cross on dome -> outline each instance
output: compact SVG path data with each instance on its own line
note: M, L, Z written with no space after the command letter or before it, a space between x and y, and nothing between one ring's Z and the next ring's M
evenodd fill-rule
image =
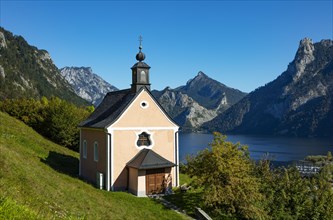
M139 46L140 52L142 48L142 43L143 39L141 35L140 34L139 39L140 44Z
M141 53L142 47L142 43L143 39L141 35L139 37L140 46L139 44L139 52L136 56L136 59L140 62L144 60L145 59L145 55L142 51Z

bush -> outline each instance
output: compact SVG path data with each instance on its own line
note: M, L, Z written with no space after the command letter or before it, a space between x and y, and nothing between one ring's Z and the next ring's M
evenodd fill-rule
M92 107L77 107L73 104L55 97L50 98L49 101L45 96L39 100L29 99L19 99L13 100L7 99L0 103L0 110L8 113L8 114L21 120L46 137L57 143L73 150L78 151L79 147L79 133L78 124L87 117L95 109Z
M256 219L264 219L267 217L264 210L261 206L264 197L259 191L260 187L258 178L254 174L254 165L249 157L249 153L246 146L225 141L227 138L219 133L214 133L214 139L211 144L211 150L207 149L202 151L195 157L188 157L187 162L187 171L190 176L194 177L193 182L198 186L203 187L203 197L204 209L209 211L212 215L221 218Z

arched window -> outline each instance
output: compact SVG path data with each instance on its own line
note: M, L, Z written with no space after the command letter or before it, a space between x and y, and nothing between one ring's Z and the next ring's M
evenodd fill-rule
M97 153L99 153L98 150L98 143L96 140L94 143L94 161L98 161L99 154Z
M146 75L145 71L142 70L140 73L140 82L143 83L147 83Z
M143 131L140 135L139 133L138 142L137 140L137 145L138 147L145 146L150 146L151 144L150 135L148 133L144 132Z
M83 158L85 158L86 160L87 156L87 142L85 139L83 142L83 147L82 152L83 150L82 154L83 152Z

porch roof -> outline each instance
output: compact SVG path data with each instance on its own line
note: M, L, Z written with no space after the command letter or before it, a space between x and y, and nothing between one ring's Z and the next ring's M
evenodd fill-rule
M128 167L132 167L134 168L144 170L142 169L147 169L164 168L176 166L177 165L164 158L152 150L150 149L142 149L141 151L137 153L137 155L130 160L127 164Z

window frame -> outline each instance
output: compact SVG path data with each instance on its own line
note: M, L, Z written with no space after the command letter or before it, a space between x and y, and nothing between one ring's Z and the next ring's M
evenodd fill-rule
M82 153L82 157L85 159L87 159L87 141L85 140L83 140Z
M148 133L144 131L145 132L143 132L138 135L137 144L138 147L147 147L151 146L152 142L150 138L151 135ZM141 140L141 143L146 142L147 142L148 145L142 144L140 146L139 142L140 143Z
M139 131L135 131L135 134L136 138L134 140L134 145L136 148L141 150L142 149L151 149L153 148L155 144L154 139L154 132L149 131L145 129L143 129ZM149 142L150 142L148 146L146 145L138 145L139 137L144 131L149 137Z
M93 147L94 145L94 161L97 162L98 162L99 158L98 143L99 142L95 141Z

